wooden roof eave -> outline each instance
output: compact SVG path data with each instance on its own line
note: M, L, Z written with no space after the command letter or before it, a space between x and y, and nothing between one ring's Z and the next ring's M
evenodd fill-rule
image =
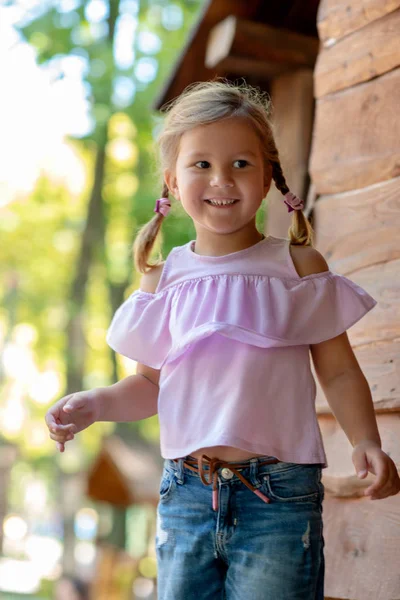
M260 77L270 78L288 71L305 67L313 68L317 58L319 47L318 39L282 28L272 27L263 23L243 19L230 15L212 28L209 35L206 49L205 62L206 67L222 72L226 72L246 76L254 75Z
M273 1L267 15L261 16L260 10L264 7L263 0L254 0L247 2L240 0L207 0L196 23L190 32L185 45L173 67L170 75L153 103L152 109L159 110L168 102L178 96L189 84L198 81L205 81L220 76L228 76L236 73L240 76L254 76L268 79L278 74L294 68L309 65L314 66L319 42L317 37L297 33L301 30L294 26L293 20L275 19L275 13L279 5ZM236 26L236 36L233 46L224 60L215 63L205 58L211 52L207 47L216 43L212 34L216 27L229 27L234 22ZM309 20L316 10L314 1L299 5ZM250 28L251 34L257 32L257 45L254 44L254 39L245 32ZM283 53L279 56L275 54L277 39ZM263 44L262 37L267 31L269 42ZM262 55L262 49L269 45L267 55ZM248 42L243 42L243 31ZM304 23L298 26L304 30ZM282 48L282 42L288 46ZM297 48L292 46L297 44Z
M135 503L150 503L155 504L158 500L158 488L163 466L163 459L154 453L151 448L140 445L128 446L118 437L114 435L105 440L99 454L96 458L88 472L88 494L92 499L128 506ZM109 491L104 471L102 472L106 465L120 491L116 494ZM117 502L116 495L121 495Z
M251 19L256 16L258 9L264 0L253 0L249 3L242 0L206 0L197 20L188 35L187 41L172 69L170 76L153 103L152 108L159 111L165 104L180 94L186 86L195 81L205 81L222 74L214 69L206 67L204 59L207 38L212 27L230 15L234 15L240 18Z

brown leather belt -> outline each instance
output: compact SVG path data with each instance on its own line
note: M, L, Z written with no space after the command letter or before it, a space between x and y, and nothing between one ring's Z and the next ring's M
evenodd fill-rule
M241 475L240 470L241 469L250 467L249 460L242 462L229 462L221 460L217 458L210 458L204 454L198 458L189 456L182 462L187 468L199 474L202 482L206 485L213 485L212 498L212 506L214 511L218 511L218 492L217 488L218 478L218 469L223 468L227 468L235 474L245 486L258 496L266 503L270 503L270 500ZM282 462L275 458L273 458L259 462L258 465L261 466L268 464L274 464ZM208 464L209 470L209 479L207 480L205 476L204 463ZM180 459L174 459L176 463Z

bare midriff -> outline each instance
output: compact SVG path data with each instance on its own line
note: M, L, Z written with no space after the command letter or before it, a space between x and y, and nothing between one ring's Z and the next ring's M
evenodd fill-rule
M210 458L217 458L224 461L229 462L244 461L254 457L266 456L260 454L256 454L243 450L234 447L224 446L214 446L212 447L202 448L190 453L191 456L198 458L204 454Z

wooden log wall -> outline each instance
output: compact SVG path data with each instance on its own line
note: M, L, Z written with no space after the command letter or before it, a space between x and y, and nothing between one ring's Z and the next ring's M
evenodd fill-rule
M284 175L290 189L297 195L305 198L309 183L308 168L313 122L313 110L314 106L313 91L313 73L311 68L304 68L280 75L271 82L271 94L274 110L273 116L275 141L280 152L280 159ZM266 225L267 233L274 236L286 238L293 217L288 211L281 193L272 183L268 196L266 219Z
M309 171L317 197L314 209L317 248L326 258L332 270L347 276L363 287L378 301L378 305L349 331L349 337L361 367L371 387L383 448L393 459L400 470L400 117L398 109L400 84L400 0L321 0L318 16L318 29L321 45L314 73L314 93L317 100ZM324 507L326 568L326 597L334 599L369 600L392 600L400 597L400 496L376 501L362 496L362 492L376 477L370 474L365 482L357 479L351 457L351 446L335 419L318 385L317 410L329 464L323 475L326 492Z

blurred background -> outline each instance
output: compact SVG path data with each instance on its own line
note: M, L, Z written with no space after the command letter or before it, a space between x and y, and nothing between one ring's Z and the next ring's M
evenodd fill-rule
M0 192L0 599L24 598L70 600L86 598L155 598L156 565L154 552L155 512L161 468L157 417L133 424L97 423L68 444L64 454L58 453L43 420L47 408L68 392L109 385L135 371L135 363L113 354L104 337L114 311L138 284L133 268L131 248L136 229L151 218L154 204L161 191L152 146L162 118L153 104L202 4L200 0L25 0L0 2ZM191 223L175 206L167 223L161 243L163 253L194 238Z
M49 406L68 393L108 385L136 371L134 363L112 353L104 339L113 314L139 283L133 268L132 243L138 228L150 219L162 188L152 146L163 119L160 108L190 83L219 76L256 85L272 96L275 136L288 186L306 200L305 212L316 231L316 247L328 261L331 270L350 278L378 300L377 307L351 328L349 338L371 390L383 447L400 469L400 339L399 335L400 205L398 88L400 76L400 0L385 2L343 0L0 0L0 600L32 599L41 600L131 600L156 598L155 519L162 464L157 416L135 424L97 423L68 443L65 454L57 453L43 418ZM322 479L325 487L326 599L389 600L400 598L399 565L400 506L397 496L371 503L362 493L375 476L358 481L351 458L351 445L337 422L317 380L316 412L329 462ZM279 192L273 188L257 216L259 228L276 237L286 237L291 220ZM191 222L175 203L156 249L166 256L171 248L195 238Z

